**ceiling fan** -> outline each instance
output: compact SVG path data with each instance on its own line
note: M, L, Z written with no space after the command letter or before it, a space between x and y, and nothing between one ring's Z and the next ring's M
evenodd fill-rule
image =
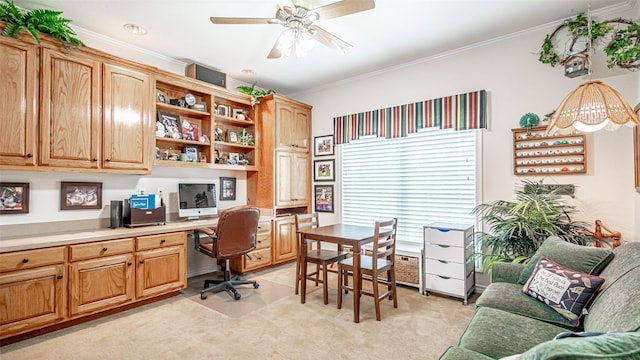
M272 58L278 58L289 55L294 48L298 56L303 56L313 45L314 40L328 47L344 53L353 47L351 45L332 34L315 25L313 22L339 17L375 8L374 0L342 0L318 7L312 8L309 0L291 0L293 7L279 5L274 18L243 18L221 17L210 17L211 22L215 24L279 24L286 28L277 40L267 57Z

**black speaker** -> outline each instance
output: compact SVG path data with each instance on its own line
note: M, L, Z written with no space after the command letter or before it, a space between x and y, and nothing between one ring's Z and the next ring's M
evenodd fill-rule
M111 220L110 224L110 228L114 228L112 229L123 227L123 201L113 200L110 203L110 216L111 214L110 220Z
M186 66L186 76L200 80L208 83L226 88L226 74L216 70L211 69L195 63Z

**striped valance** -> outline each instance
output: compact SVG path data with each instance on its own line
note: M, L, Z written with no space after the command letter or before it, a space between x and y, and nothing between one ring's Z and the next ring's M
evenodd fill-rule
M422 128L438 127L442 129L452 129L461 130L486 128L487 109L486 89L467 93L375 110L354 114L334 117L335 144L347 143L363 136L375 136L389 138L403 137L415 132Z

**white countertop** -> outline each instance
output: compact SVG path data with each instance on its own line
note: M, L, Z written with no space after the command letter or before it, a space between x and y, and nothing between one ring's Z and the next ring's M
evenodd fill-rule
M168 222L164 225L145 226L134 228L120 228L114 229L108 228L92 231L70 232L37 236L20 237L5 239L0 239L0 253L49 247L89 242L109 240L121 238L158 234L179 231L187 231L207 227L216 227L219 218L212 218L201 220ZM261 217L259 222L270 221L272 217Z

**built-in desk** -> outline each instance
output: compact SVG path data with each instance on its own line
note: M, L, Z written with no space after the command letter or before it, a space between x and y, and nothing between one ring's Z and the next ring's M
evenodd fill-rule
M36 330L57 328L76 323L91 315L97 316L177 294L187 285L187 240L189 232L199 228L217 227L217 217L202 220L170 222L166 224L134 228L100 229L94 231L66 232L26 237L0 238L0 308L5 309L0 315L0 339L23 336L29 337ZM272 217L261 217L261 222L270 222Z

